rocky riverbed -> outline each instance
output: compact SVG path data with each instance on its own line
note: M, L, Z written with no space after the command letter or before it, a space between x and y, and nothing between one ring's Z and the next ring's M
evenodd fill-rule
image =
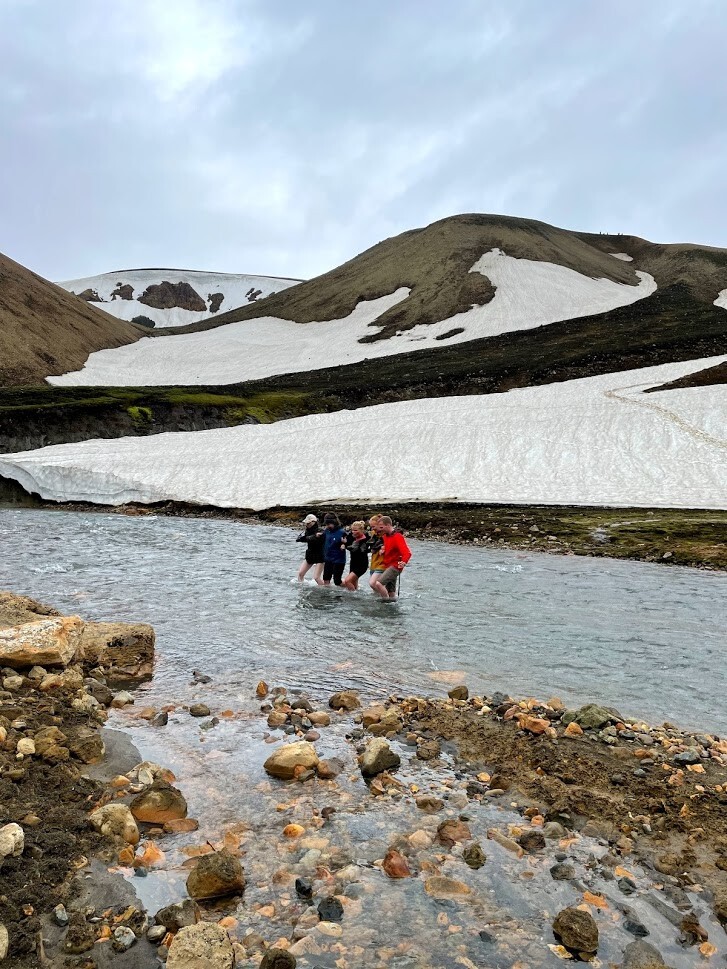
M0 949L10 967L169 966L173 969L407 967L542 967L576 960L635 969L719 964L727 951L727 740L665 724L656 728L597 704L569 710L556 698L516 700L504 694L470 696L466 684L452 681L447 699L393 696L371 704L354 689L316 696L281 683L251 682L236 705L218 708L214 682L201 669L192 676L196 701L147 704L142 682L152 674L154 642L150 627L83 623L25 598L0 596L0 726L0 852ZM144 761L123 738L130 733L139 748L157 753Z

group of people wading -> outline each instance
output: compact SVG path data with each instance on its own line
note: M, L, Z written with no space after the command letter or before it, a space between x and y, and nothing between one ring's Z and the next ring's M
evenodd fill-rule
M369 587L384 600L397 599L397 587L401 573L411 557L412 553L401 531L394 526L391 517L377 514L371 517L367 524L362 520L353 522L348 528L343 528L336 514L327 513L321 526L316 515L310 514L303 520L304 531L295 540L307 546L304 560L298 572L298 579L301 583L312 568L314 581L319 585L328 586L332 582L353 592L359 588L359 580L369 571ZM349 572L343 579L347 551L350 555Z

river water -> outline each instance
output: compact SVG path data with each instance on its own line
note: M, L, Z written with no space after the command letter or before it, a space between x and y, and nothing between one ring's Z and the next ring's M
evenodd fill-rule
M722 659L725 579L723 575L634 563L416 543L398 604L380 604L367 590L358 594L291 583L301 552L290 530L216 521L26 510L0 510L0 587L24 593L90 619L146 620L156 627L158 658L154 680L137 691L136 705L112 712L109 724L129 734L142 755L173 770L200 830L158 839L158 864L143 878L124 870L150 911L186 896L184 882L196 854L224 844L240 852L248 881L242 902L224 903L218 912L238 919L232 936L256 932L269 942L290 938L306 907L291 885L295 876L314 879L316 898L339 893L346 903L341 925L311 930L298 951L298 966L352 969L489 966L504 969L560 966L549 924L562 906L582 903L585 889L603 897L605 909L593 909L599 925L601 965L620 963L624 948L634 937L626 918L639 922L671 966L692 966L698 955L677 945L675 928L651 903L662 892L632 858L624 860L637 886L636 894L624 897L602 863L606 845L585 836L549 843L545 851L519 859L487 835L494 828L507 836L524 821L510 797L469 802L450 752L434 767L417 760L405 744L394 744L402 758L396 790L388 797L371 797L356 768L351 716L337 717L316 744L320 756L339 756L347 767L337 780L287 784L267 779L262 762L280 742L280 732L270 733L253 692L259 679L307 694L318 710L336 688L357 688L367 700L398 693L442 694L452 682L467 682L472 692L501 690L546 699L555 693L572 705L597 699L656 723L666 718L684 726L725 732L725 665ZM488 856L483 869L470 871L457 848L448 852L431 840L441 820L463 815ZM392 882L377 865L392 844L407 853L416 877ZM422 886L433 872L466 884L469 894L454 899L432 898ZM446 803L442 813L426 816L414 805L413 791L437 795ZM688 896L717 945L723 936L702 896ZM549 873L557 850L564 851L577 874L567 881L554 881ZM168 727L156 728L138 716L141 707L171 707ZM202 700L220 722L190 718L186 706ZM292 821L306 830L291 842L281 832ZM206 686L192 683L193 669L213 678ZM329 821L320 814L324 807L336 809Z
M459 671L473 692L502 690L516 695L559 696L568 703L603 702L657 724L665 719L686 727L727 733L725 634L727 623L727 581L722 574L642 563L413 542L414 560L403 576L400 603L383 605L367 591L354 594L291 584L301 549L290 530L217 521L24 510L0 510L0 586L29 594L89 618L149 621L156 628L160 658L156 679L157 689L175 691L193 667L221 677L231 691L255 674L311 690L350 686L373 696L415 691L444 692L450 677L437 671Z

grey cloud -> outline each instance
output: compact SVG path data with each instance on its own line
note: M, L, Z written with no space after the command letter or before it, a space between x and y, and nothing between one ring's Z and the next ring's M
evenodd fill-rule
M311 4L254 0L68 0L6 0L0 11L0 123L4 144L0 165L5 192L2 249L47 276L61 279L128 266L161 265L306 276L324 271L387 236L458 211L500 211L582 229L633 232L663 242L683 239L727 246L723 174L727 167L723 54L727 32L721 1L585 4L578 0L497 0L444 5L435 0L405 0L352 5L326 0Z

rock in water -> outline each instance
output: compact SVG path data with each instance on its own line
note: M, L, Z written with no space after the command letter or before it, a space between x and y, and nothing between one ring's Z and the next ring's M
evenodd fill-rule
M341 922L344 912L342 903L334 896L330 896L322 899L318 906L318 913L321 921L330 922Z
M203 703L195 703L190 706L189 711L191 716L196 717L206 717L210 715L211 711L207 705Z
M643 941L636 941L629 944L624 951L624 957L622 965L622 969L669 969L658 950L653 946Z
M119 838L128 844L135 845L139 842L139 829L129 807L123 804L111 803L98 808L91 813L89 819L93 827L102 834L111 837Z
M582 911L574 907L569 907L560 911L553 922L553 932L566 948L590 954L597 952L599 937L598 929L594 919L588 912Z
M48 618L0 629L0 667L19 668L37 666L66 666L75 658L79 648L84 622L77 616Z
M344 690L336 693L329 698L329 706L333 709L351 711L360 707L361 703L358 693L352 690Z
M469 692L466 685L459 685L454 687L448 692L448 696L452 699L459 700L467 700L469 697Z
M389 878L396 879L411 877L411 871L404 856L394 848L388 850L383 860L382 868Z
M462 857L465 862L472 870L477 870L485 865L486 861L486 857L479 842L475 842L464 849Z
M201 857L197 865L191 872L187 879L187 891L192 898L198 900L212 899L242 892L245 887L245 880L242 866L238 859L224 849Z
M206 922L183 927L174 938L170 946L166 964L169 969L231 969L234 965L234 952L228 933L218 925Z
M183 927L196 924L200 917L200 909L192 899L186 899L181 902L166 906L158 911L155 916L155 922L169 931L176 932Z
M470 840L472 836L469 826L463 821L453 819L442 822L437 829L437 838L440 843L446 847L451 847L456 843Z
M162 824L167 821L184 818L187 814L187 806L186 801L180 791L161 779L156 779L153 784L134 798L130 806L131 812L138 821Z
M400 763L399 755L392 751L387 741L382 738L376 738L368 743L363 753L359 756L358 760L362 774L366 777L372 777L387 770L398 767Z
M274 777L285 780L295 779L303 771L309 769L315 770L319 763L319 759L313 746L305 741L285 745L277 749L264 763L264 768L267 773Z
M425 882L425 891L432 897L440 899L454 899L470 895L472 891L465 883L445 876L435 875L428 878Z
M518 841L521 847L528 853L533 853L545 847L545 837L540 831L533 829L528 829L519 836Z
M295 969L296 965L296 959L291 953L284 949L274 947L266 951L260 964L259 969Z

